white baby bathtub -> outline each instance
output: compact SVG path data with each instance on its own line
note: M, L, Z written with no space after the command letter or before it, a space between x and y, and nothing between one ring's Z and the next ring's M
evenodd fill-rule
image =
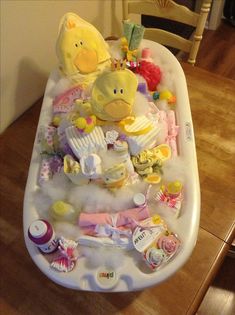
M109 271L104 265L97 268L89 269L86 263L86 258L80 258L75 269L69 273L58 272L52 269L44 255L40 253L36 246L32 243L28 237L28 227L35 219L39 219L33 200L33 193L37 187L37 181L41 158L39 152L37 139L39 131L39 126L36 135L25 193L23 222L25 242L30 255L38 268L52 280L61 285L72 289L94 291L105 291L114 292L139 290L156 285L167 279L183 266L190 256L196 243L198 231L200 214L200 192L195 144L192 120L186 82L182 68L176 58L163 46L148 40L143 40L142 46L150 48L154 54L158 55L162 62L167 64L175 75L175 88L177 100L176 113L177 123L180 127L178 138L178 151L187 171L184 192L184 201L181 216L177 219L171 218L167 220L173 232L177 233L182 242L181 249L174 259L160 269L154 272L146 272L145 268L140 268L131 255L126 255L123 264L115 269ZM49 92L55 85L59 78L57 71L53 71L49 77L45 93L38 126L46 125L50 122L51 116L52 97ZM99 276L105 272L111 272L111 278L105 280Z

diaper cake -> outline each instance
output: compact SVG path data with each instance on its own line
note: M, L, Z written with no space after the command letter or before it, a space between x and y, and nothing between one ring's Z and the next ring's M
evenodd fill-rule
M123 21L123 37L115 42L106 42L95 27L73 13L67 13L61 20L56 47L59 80L51 93L51 116L48 124L40 126L39 147L41 159L38 177L38 186L34 196L38 219L32 222L28 228L28 237L45 257L48 261L48 267L57 272L69 272L80 268L80 261L84 259L92 264L95 254L101 265L109 265L113 257L132 257L140 269L145 268L154 273L159 272L169 263L173 263L182 246L182 241L168 223L168 218L177 221L179 217L184 195L184 182L176 172L169 173L169 166L174 164L178 157L177 138L179 129L175 114L177 103L174 88L167 85L164 67L156 62L150 48L141 45L145 27L127 21ZM102 249L108 250L104 256Z

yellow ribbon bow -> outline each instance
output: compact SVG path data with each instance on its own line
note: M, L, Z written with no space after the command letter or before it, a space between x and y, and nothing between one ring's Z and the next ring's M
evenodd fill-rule
M125 53L126 51L126 57L128 61L132 61L136 59L138 51L137 49L133 50L129 50L127 38L126 40L126 37L122 37L121 40L121 48Z

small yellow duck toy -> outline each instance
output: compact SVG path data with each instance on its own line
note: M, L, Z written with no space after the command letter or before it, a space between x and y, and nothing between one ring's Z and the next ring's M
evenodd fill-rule
M167 90L164 90L160 92L159 95L159 100L165 100L167 101L169 105L174 105L176 102L176 96L173 95L171 91Z
M81 117L77 118L74 122L75 128L76 126L79 131L79 132L84 133L88 133L93 132L91 131L95 128L96 122L96 117L93 115L90 116L86 117L87 118Z
M77 218L78 215L78 211L75 210L72 205L61 200L57 200L59 201L54 202L51 207L50 209L50 213L53 219L57 221L62 221L75 222Z

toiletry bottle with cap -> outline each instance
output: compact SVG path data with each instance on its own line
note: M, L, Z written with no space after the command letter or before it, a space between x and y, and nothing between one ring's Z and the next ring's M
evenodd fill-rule
M58 241L56 238L53 228L49 222L45 220L36 220L30 224L28 231L28 236L31 241L39 248L41 252L46 253L51 253L55 251L57 249L58 245Z

